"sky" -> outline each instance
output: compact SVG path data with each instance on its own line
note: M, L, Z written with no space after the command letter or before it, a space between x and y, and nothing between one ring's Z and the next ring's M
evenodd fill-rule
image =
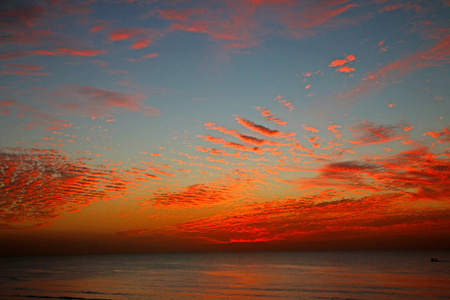
M130 252L386 249L450 249L450 71L449 1L323 0L217 0L205 1L165 0L79 0L7 0L0 3L0 221L1 254L123 253Z

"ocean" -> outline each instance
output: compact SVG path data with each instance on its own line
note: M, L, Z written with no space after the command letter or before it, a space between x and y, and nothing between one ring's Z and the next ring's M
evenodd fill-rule
M450 252L425 251L409 252L332 252L323 251L319 252L274 252L151 254L87 255L20 257L0 257L0 299L204 299L450 299ZM431 262L430 257L437 257L441 262Z

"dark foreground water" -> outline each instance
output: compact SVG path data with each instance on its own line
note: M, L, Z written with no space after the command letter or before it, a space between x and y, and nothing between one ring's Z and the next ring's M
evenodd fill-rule
M0 257L0 299L253 299L419 299L450 299L450 262L430 262L430 257L435 256L442 260L450 261L450 252L267 252L259 253L158 254L59 256L31 257Z

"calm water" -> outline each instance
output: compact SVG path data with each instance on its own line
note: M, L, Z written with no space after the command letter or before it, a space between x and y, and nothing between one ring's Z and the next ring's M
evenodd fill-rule
M38 257L0 257L0 299L253 299L438 299L450 299L450 262L430 263L430 257L435 256L442 260L450 260L450 252L268 252L260 253L159 254L125 255L54 256Z

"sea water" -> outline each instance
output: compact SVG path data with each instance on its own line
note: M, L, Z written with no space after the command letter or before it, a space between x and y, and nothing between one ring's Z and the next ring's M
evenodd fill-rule
M265 252L229 253L137 254L19 257L0 257L0 299L450 299L450 252L323 252ZM430 257L437 257L441 262L431 262Z

